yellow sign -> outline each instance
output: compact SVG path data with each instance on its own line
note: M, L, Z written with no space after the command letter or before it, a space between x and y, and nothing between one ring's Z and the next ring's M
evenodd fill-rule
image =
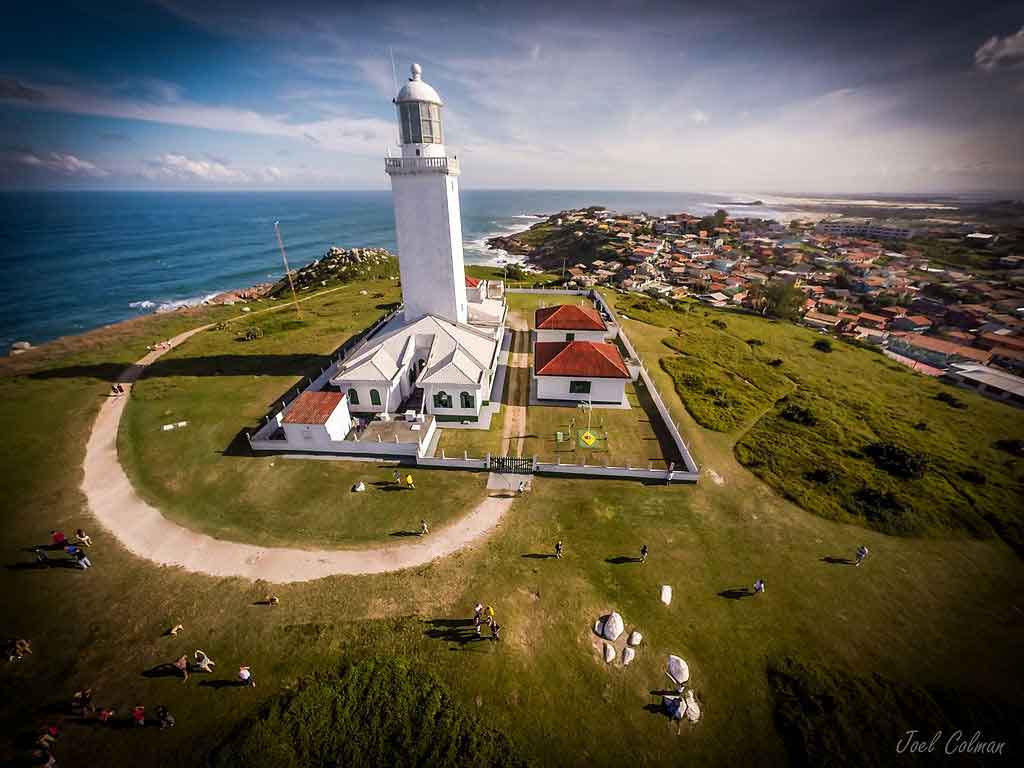
M593 446L597 439L596 435L594 435L591 431L587 430L580 433L579 438L580 443L589 448Z

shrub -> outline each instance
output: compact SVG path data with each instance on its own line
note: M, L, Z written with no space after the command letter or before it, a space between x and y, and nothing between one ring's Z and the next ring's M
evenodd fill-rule
M817 469L804 473L803 477L807 480L819 484L824 484L834 482L839 479L838 473L834 470L830 468L817 468Z
M296 690L275 696L254 719L242 726L215 753L210 763L217 768L298 768L308 766L398 765L403 766L526 766L507 737L481 721L475 712L468 711L430 670L414 667L403 659L381 658L363 661L346 669L340 676L323 676L305 680Z
M724 331L727 327L727 323L720 319L715 319L711 321L711 324L720 329Z
M747 344L753 347L762 346L764 343L761 339L752 338L747 340Z
M873 460L876 466L892 475L903 478L920 478L924 473L926 466L926 460L922 455L912 453L892 443L877 442L865 447L864 453Z
M768 362L768 365L774 367L778 367L782 365L784 361L780 358L776 358Z
M1024 440L1016 439L1002 439L995 442L995 448L1019 457L1024 457Z
M883 492L871 487L865 486L854 493L853 497L857 510L870 521L877 524L884 524L894 515L899 514L905 511L903 506L897 498L890 492Z
M813 426L817 424L817 417L808 409L796 404L790 403L785 406L781 413L782 418L794 423L806 426Z
M832 352L832 344L830 340L826 339L817 339L813 344L813 348L824 353L828 353Z
M936 395L935 399L945 403L951 407L958 409L966 409L968 406L952 394L948 392L941 392Z
M928 431L929 428L926 422L922 421L914 424L914 429L918 431Z
M960 477L966 481L970 482L977 485L982 485L986 484L987 480L986 476L979 471L973 468L968 469L960 472Z

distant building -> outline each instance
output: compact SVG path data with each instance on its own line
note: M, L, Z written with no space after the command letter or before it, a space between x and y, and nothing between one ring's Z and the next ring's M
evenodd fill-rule
M832 218L819 221L815 228L817 232L837 237L862 237L879 240L906 240L911 238L916 234L914 229L900 222L849 217Z
M946 379L961 386L970 388L988 397L1012 403L1018 406L1024 406L1024 379L1001 370L982 365L968 364L966 365L953 365L945 374Z

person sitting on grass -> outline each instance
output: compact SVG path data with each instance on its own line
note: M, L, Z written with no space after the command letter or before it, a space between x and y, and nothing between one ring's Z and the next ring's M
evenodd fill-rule
M174 717L165 705L159 705L156 710L156 715L158 719L161 731L175 726L176 722Z
M87 547L91 547L92 542L90 536L81 528L77 528L76 533L77 543L83 545Z
M53 547L63 548L66 542L65 534L59 530L51 530L51 539Z
M136 726L145 726L145 707L142 705L136 705L132 711L132 717L133 721Z
M183 631L184 628L182 624L176 624L168 630L165 634L169 636L177 636L179 632Z
M256 684L251 672L251 668L247 665L243 665L239 667L238 674L238 681L241 686L255 688Z
M216 664L204 651L197 649L194 653L194 657L195 665L198 671L209 673L213 672L212 668Z
M501 627L495 621L491 626L491 635L492 641L497 641L500 637L500 631Z
M755 595L760 594L765 592L766 585L763 579L759 579L755 581L753 587L753 591Z
M407 488L411 490L415 490L415 487L412 475L407 473L405 480Z

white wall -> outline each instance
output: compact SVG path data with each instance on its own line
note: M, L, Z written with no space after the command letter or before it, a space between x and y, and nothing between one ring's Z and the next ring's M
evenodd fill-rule
M336 441L340 441L345 439L351 429L352 421L348 406L347 397L343 397L342 399L330 416L324 426L329 438Z
M465 323L467 319L467 302L463 261L462 234L457 177L438 172L391 175L396 226L396 233L406 322L412 322L430 313L455 322Z
M402 400L402 388L403 374L399 374L392 383L340 381L339 385L346 396L346 404L351 413L378 413L385 410L385 404L390 412L396 412ZM370 389L377 389L380 394L381 403L379 406L371 404ZM355 389L358 396L358 403L352 403L349 398L349 389ZM406 378L408 373L403 373Z
M301 450L329 449L332 441L325 425L291 424L286 422L283 427L289 447L294 447Z
M438 416L479 417L482 401L485 395L489 395L489 390L481 387L456 386L429 384L424 386L424 403L426 412ZM451 399L453 408L434 408L434 395L441 391L447 393ZM460 394L464 391L468 392L474 396L474 407L469 409L462 408Z
M597 331L579 330L573 331L540 329L536 331L537 341L544 342L559 342L566 341L567 334L574 334L574 340L602 342L606 340L607 335L605 331Z
M568 400L582 402L591 401L595 402L620 403L625 399L625 386L628 379L593 379L547 376L536 376L537 386L537 395L538 399ZM570 393L569 388L570 381L589 380L591 384L591 392L587 394Z

